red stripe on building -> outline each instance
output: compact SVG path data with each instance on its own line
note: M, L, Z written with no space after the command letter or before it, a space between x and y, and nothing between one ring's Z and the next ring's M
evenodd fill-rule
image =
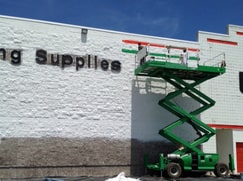
M200 50L201 49L191 48L186 48L188 51L199 52ZM182 47L170 46L172 50L173 49L184 50L185 48L186 47Z
M237 35L243 36L243 32L236 32Z
M229 41L215 39L209 38L207 38L208 43L209 42L222 44L231 45L237 46L239 44L237 42Z
M214 124L209 124L207 125L214 128L223 129L237 129L240 130L238 129L243 130L243 126L239 125L228 125Z
M186 49L189 51L198 52L200 51L200 49L192 48L190 48Z
M140 44L146 46L152 46L162 48L167 48L168 46L161 44L146 42L134 40L122 40L122 42L129 44L138 44L136 45ZM201 49L191 48L187 48L188 51L199 52L200 50ZM184 47L183 47L169 46L173 49L180 49L182 50L186 48Z
M121 40L125 43L132 44L139 44L148 46L152 46L157 47L164 48L167 46L160 44L152 43L140 41L130 40Z

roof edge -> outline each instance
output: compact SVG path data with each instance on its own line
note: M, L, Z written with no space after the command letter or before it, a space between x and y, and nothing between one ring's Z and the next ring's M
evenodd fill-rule
M46 24L60 26L70 27L77 28L84 28L95 31L99 31L116 34L120 34L133 36L142 37L151 38L161 40L166 40L179 42L184 43L188 43L192 44L199 45L199 42L197 41L193 41L177 39L162 37L146 35L133 33L117 31L113 30L102 29L100 28L96 28L85 26L75 25L63 23L53 22L51 21L41 20L26 18L3 15L0 15L0 18L4 18L14 20L25 21L37 23L41 23Z

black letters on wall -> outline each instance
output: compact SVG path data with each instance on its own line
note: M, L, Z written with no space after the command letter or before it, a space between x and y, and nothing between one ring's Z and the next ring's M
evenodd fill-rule
M101 63L101 68L106 71L107 69L108 71L109 66L109 62L106 60L102 60Z
M9 59L11 63L11 64L16 65L20 65L21 63L21 50L13 49L15 50L11 49L8 49L0 48L0 59L4 60Z
M242 94L243 92L243 72L239 72L239 78L240 90Z
M82 68L84 66L85 62L84 58L82 57L76 57L76 69L78 72L79 68Z
M39 49L41 50L37 50L36 53L36 62L39 64L46 64L47 62L47 52L45 50Z
M121 71L121 63L119 61L115 60L116 61L112 61L111 64L111 70L115 71L119 71L117 72Z
M13 50L11 53L11 63L15 65L17 65L21 64L21 51L19 50Z
M59 65L59 55L56 55L56 60L55 57L52 53L51 58L51 65Z
M37 49L35 53L35 59L36 63L41 64L46 64L50 65L59 66L64 69L65 67L70 66L75 66L75 67L77 71L82 68L87 68L91 69L92 68L96 70L96 69L100 68L105 71L110 70L113 72L120 72L121 70L121 62L117 60L103 59L104 58L101 59L96 55L87 54L83 56L79 56L71 54L66 54L50 53L43 49ZM20 65L21 63L22 50L16 49L10 49L0 48L0 60L8 60L11 64L16 65Z
M0 50L0 57L1 55L0 59L5 60L6 60L6 50L2 48Z
M67 65L71 65L73 63L73 59L72 56L68 55L62 55L62 68L64 68L66 64Z

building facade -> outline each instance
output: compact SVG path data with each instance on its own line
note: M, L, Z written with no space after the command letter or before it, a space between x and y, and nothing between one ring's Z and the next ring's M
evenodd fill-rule
M158 130L169 124L176 118L158 105L158 101L167 95L173 88L161 79L134 76L134 70L140 64L135 59L140 45L148 47L149 54L164 61L180 62L180 56L183 48L187 48L189 57L188 66L195 66L199 63L214 66L221 66L222 60L226 61L226 73L202 84L199 88L206 94L216 100L216 106L200 115L200 119L217 130L217 135L201 147L206 152L218 152L221 156L221 160L227 163L228 154L233 154L235 159L236 172L243 172L241 161L243 142L243 114L242 110L243 101L239 83L239 72L243 71L243 64L241 60L243 37L243 27L239 26L229 25L227 34L218 34L207 32L198 32L198 41L188 41L141 35L40 21L12 17L0 16L0 35L1 41L0 56L0 175L4 178L50 176L108 176L124 171L129 175L143 175L143 157L144 153L150 153L155 161L161 152L168 153L176 147L158 134ZM186 96L182 96L173 101L189 110L199 105ZM188 140L193 139L196 134L186 125L175 131L181 136Z
M242 108L243 102L242 97L242 93L240 90L240 72L242 72L243 66L241 59L242 53L241 48L242 50L243 26L228 25L228 34L218 34L206 32L199 32L198 36L198 40L200 43L202 51L209 51L206 53L212 57L221 58L223 54L226 64L226 73L223 75L217 78L207 82L203 86L199 87L216 101L216 106L201 115L203 121L213 127L216 128L217 132L216 136L204 145L204 149L218 152L221 156L221 161L227 163L229 153L234 155L235 160L236 172L243 172L242 157L242 121L243 115Z

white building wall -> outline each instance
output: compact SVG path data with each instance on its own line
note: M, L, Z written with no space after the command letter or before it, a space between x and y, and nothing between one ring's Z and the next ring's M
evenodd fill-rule
M9 61L0 61L1 65L1 99L0 115L4 121L1 125L1 137L40 137L44 136L73 137L90 137L131 138L131 121L133 113L133 108L140 112L135 112L138 117L138 121L144 121L144 114L139 111L136 97L137 93L142 91L141 83L138 91L139 81L132 75L135 68L134 61L134 54L127 54L122 52L122 48L137 49L137 45L128 45L123 43L122 40L127 39L136 39L140 41L159 42L166 45L189 46L197 48L197 43L179 41L167 39L161 39L94 29L88 29L88 33L86 38L82 37L81 32L81 27L70 26L50 23L1 17L1 32L2 48L9 49L21 49L21 55L22 63L18 66L11 65ZM99 61L106 59L110 62L116 60L120 61L121 65L121 72L112 72L110 66L108 71L103 71L99 66L96 71L95 68L82 68L78 71L75 70L75 65L71 67L67 66L63 70L59 67L55 66L37 64L35 60L37 49L44 49L50 54L66 54L78 56L84 56L88 54L96 55ZM148 115L149 123L142 122L137 124L144 133L143 137L137 135L136 138L143 140L152 140L157 138L157 126L147 127L154 124L153 120L162 117L162 113L157 113L162 109L156 104L161 95L155 94L150 90L151 95L148 98L155 96L155 100L146 100L147 105L143 106L145 110L149 109ZM158 49L151 47L149 50L155 52L164 51L167 49ZM146 86L151 83L151 79L147 78ZM143 95L148 94L147 90L139 99L144 100ZM136 99L134 103L133 95Z
M216 144L217 146L216 140L216 136L214 136L210 138L207 142L203 143L202 148L205 153L217 153L217 151Z
M142 170L144 152L152 151L157 153L169 150L168 141L157 134L159 130L178 118L174 117L158 105L158 101L171 91L172 87L159 79L134 77L135 63L135 52L138 48L138 44L128 43L123 40L131 40L198 49L200 43L124 33L90 28L0 16L0 37L1 41L0 52L0 137L1 143L0 174L7 178L12 175L22 177L58 174L67 173L73 175L113 175L125 170L129 174L134 172L133 168L140 166ZM50 60L53 53L56 61L59 54L60 62L63 54L74 60L79 57L84 57L85 65L77 71L74 61L72 65L63 67L50 65ZM191 110L196 104L189 97L180 96L175 100L177 104ZM191 139L196 135L187 125L177 131L187 139ZM149 51L153 53L163 54L168 51L166 47L150 46ZM18 58L18 54L10 55L17 50L21 52L21 65L11 64L11 59ZM48 53L48 63L40 64L36 62L36 58L43 62L43 49ZM121 62L121 71L112 70L111 66L113 61ZM179 57L181 50L174 49L171 53ZM81 34L81 28L89 29L87 35ZM107 60L102 70L101 60ZM108 70L103 70L105 65L109 64ZM180 62L178 58L169 61ZM13 166L19 169L9 171ZM91 55L90 64L88 62L88 55ZM97 56L97 67L96 69L95 56ZM190 56L197 56L192 51ZM3 48L7 56L4 58ZM155 148L155 143L160 146ZM28 168L27 172L24 168ZM145 143L149 146L140 143Z
M1 96L0 114L2 122L1 125L1 137L36 137L49 136L72 137L103 137L130 138L131 132L130 128L131 112L131 85L133 61L121 53L121 44L122 36L108 32L102 32L95 30L88 30L87 42L81 42L81 28L61 25L20 20L5 18L1 18L1 32L2 48L11 49L21 49L22 59L21 65L17 66L11 65L9 61L0 61L1 75ZM36 52L39 49L44 49L49 53L85 56L86 54L97 55L99 59L118 60L122 63L122 72L113 74L111 70L104 71L100 68L83 68L79 71L75 71L75 66L68 67L63 70L60 67L48 65L40 65L35 62Z
M202 121L208 124L221 125L242 125L243 112L241 110L243 103L242 95L239 90L238 71L243 71L242 50L243 36L235 32L243 32L243 27L229 25L229 35L199 32L198 42L194 42L154 37L102 30L98 29L22 19L0 16L0 28L1 49L6 50L6 61L0 51L0 137L3 155L0 162L3 167L11 165L28 167L36 164L36 160L42 159L36 166L42 167L52 160L49 164L58 166L69 165L80 168L93 162L102 167L106 165L115 166L120 164L119 169L124 169L130 173L128 168L143 162L142 157L145 151L151 151L161 152L167 149L168 141L157 134L159 130L174 121L179 119L158 105L158 101L175 89L161 79L138 77L134 77L135 61L135 53L139 47L136 42L149 43L149 52L164 61L179 62L179 57L182 49L172 48L170 52L175 58L165 60L165 56L168 52L167 46L174 47L200 49L200 64L213 65L220 63L225 51L226 73L200 85L200 89L207 95L216 100L216 105L199 116ZM82 56L85 60L85 65L76 71L75 60L72 65L62 67L48 64L40 65L36 60L38 50L44 50L49 54L48 61L53 53L55 58L59 55L61 60L62 55L68 55L75 59ZM200 105L188 97L183 95L174 100L176 104L187 110L192 110ZM186 125L177 129L177 133L184 138L190 140L196 137L190 126ZM204 151L210 153L216 152L216 136L202 146ZM21 51L21 64L17 66L11 63L11 53L15 50ZM98 172L78 169L77 175L90 173L103 175L99 169L95 170ZM112 64L115 60L121 63L121 71L112 70ZM236 43L232 44L209 42L208 38ZM189 56L198 57L198 52L190 51ZM240 132L233 132L234 146L236 141L236 137ZM7 154L6 150L17 150L16 153ZM82 28L88 29L87 35L81 33ZM69 160L57 161L64 157L63 152ZM161 147L153 147L154 142L158 142ZM206 60L221 54L213 61ZM109 65L108 70L103 70L107 63ZM105 172L112 175L116 170ZM106 64L101 66L102 60L106 60ZM29 158L25 157L26 153L33 157ZM92 55L88 64L88 55ZM55 159L52 155L48 153L55 153ZM145 142L150 146L143 146ZM5 169L2 173L8 174ZM49 144L48 150L45 144ZM41 157L47 155L45 159Z
M242 46L243 36L238 36L236 33L237 29L234 28L234 26L229 26L229 35L216 34L204 32L199 32L199 41L201 44L202 49L209 50L209 55L211 52L211 56L207 55L206 59L215 56L221 52L225 52L226 68L226 73L223 75L213 79L206 82L201 86L201 90L211 97L216 101L216 105L211 109L210 109L204 114L202 114L202 117L205 122L209 124L237 125L241 125L242 123L243 112L240 110L243 105L243 100L241 99L242 95L239 89L239 71L242 71L243 66L242 57L243 54L241 50L243 48ZM207 42L207 38L217 39L220 40L234 42L238 45L229 45L221 43L217 43ZM243 31L242 26L239 30Z
M203 147L204 151L208 152L217 151L220 155L220 161L223 162L228 163L228 154L232 154L234 157L236 172L238 172L237 167L237 159L239 160L236 155L236 142L242 142L242 132L240 128L242 127L243 115L242 109L243 105L242 93L240 92L239 85L239 72L243 70L243 65L242 58L243 54L242 51L243 35L242 37L243 27L240 26L230 25L228 27L228 35L210 33L206 32L199 32L199 40L202 49L208 50L205 54L206 59L216 55L221 52L225 52L226 68L226 73L223 75L206 82L200 87L202 91L209 95L216 101L216 105L201 115L202 120L208 124L216 126L214 127L221 126L217 129L216 138L216 142L212 141L207 142ZM221 42L209 42L208 39L209 38L217 40L221 40Z

